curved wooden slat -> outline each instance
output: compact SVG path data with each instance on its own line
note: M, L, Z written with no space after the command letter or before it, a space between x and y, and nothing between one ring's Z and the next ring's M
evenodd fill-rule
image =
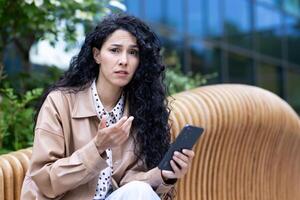
M9 162L2 156L0 156L0 167L2 171L4 176L3 175L4 181L4 193L0 194L0 195L5 197L3 198L6 200L14 200L14 192L13 169Z
M30 159L28 155L28 153L25 153L21 151L15 151L17 152L13 152L10 154L17 158L20 162L22 166L24 175L25 175L29 167Z
M15 157L11 154L6 154L8 155L1 156L9 162L13 170L13 181L14 185L13 188L10 189L13 190L14 194L14 198L15 200L19 200L20 198L20 194L22 185L24 178L24 173L22 165L20 161Z
M18 151L3 155L0 156L0 168L2 173L3 171L3 175L0 178L0 184L3 183L3 186L0 185L0 200L3 196L3 199L8 200L19 200L20 198L20 194L23 181L26 172L29 166L30 159L32 151L31 147L26 149L23 149Z
M4 199L5 195L4 197L5 191L4 186L5 188L4 183L5 185L4 180L4 176L2 168L0 166L0 200L6 200Z

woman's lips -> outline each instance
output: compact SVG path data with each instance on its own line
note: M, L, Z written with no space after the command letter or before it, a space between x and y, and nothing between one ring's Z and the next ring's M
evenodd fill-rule
M124 77L128 76L129 73L126 71L117 71L114 73L118 76Z

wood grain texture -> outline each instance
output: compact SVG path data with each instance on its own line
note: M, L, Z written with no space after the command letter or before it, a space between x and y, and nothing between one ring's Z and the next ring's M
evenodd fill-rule
M14 178L13 169L8 160L7 160L2 156L0 156L0 167L2 171L2 175L4 175L0 178L4 184L4 186L0 186L1 190L5 193L0 194L1 198L5 197L3 198L6 200L14 200Z
M180 180L177 186L177 200L277 200L300 200L300 121L298 116L287 103L272 93L256 87L236 84L224 84L220 85L208 86L180 93L173 96L175 100L169 99L172 109L170 120L172 125L172 139L176 137L180 130L186 123L205 127L205 132L194 149L196 154L191 169L184 179Z
M28 168L32 151L31 148L26 148L28 149L24 149L0 156L0 200L18 200L20 199L20 195L21 189L25 174Z
M18 158L11 154L6 154L8 155L3 155L2 158L6 159L9 163L13 171L13 187L14 199L20 199L20 193L22 185L23 179L24 181L24 173L22 165Z

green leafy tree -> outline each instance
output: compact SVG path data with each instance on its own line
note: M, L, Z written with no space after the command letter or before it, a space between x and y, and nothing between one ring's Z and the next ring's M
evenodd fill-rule
M41 39L49 39L53 44L57 41L59 34L63 33L64 37L67 42L72 42L76 41L76 27L79 23L83 26L85 31L90 29L93 23L101 18L104 14L108 12L107 6L110 0L66 0L62 1L56 0L0 0L0 66L3 63L4 52L9 45L13 45L17 52L21 58L23 69L28 72L30 70L29 51L32 45Z

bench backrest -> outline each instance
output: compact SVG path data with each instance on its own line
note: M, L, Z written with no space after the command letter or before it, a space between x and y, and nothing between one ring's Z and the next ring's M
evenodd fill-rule
M300 199L300 121L298 116L288 104L271 92L252 86L233 84L221 84L217 85L202 87L175 95L171 117L173 138L186 123L205 127L205 132L194 149L196 154L191 170L184 179L179 182L177 188L177 200L296 200Z

